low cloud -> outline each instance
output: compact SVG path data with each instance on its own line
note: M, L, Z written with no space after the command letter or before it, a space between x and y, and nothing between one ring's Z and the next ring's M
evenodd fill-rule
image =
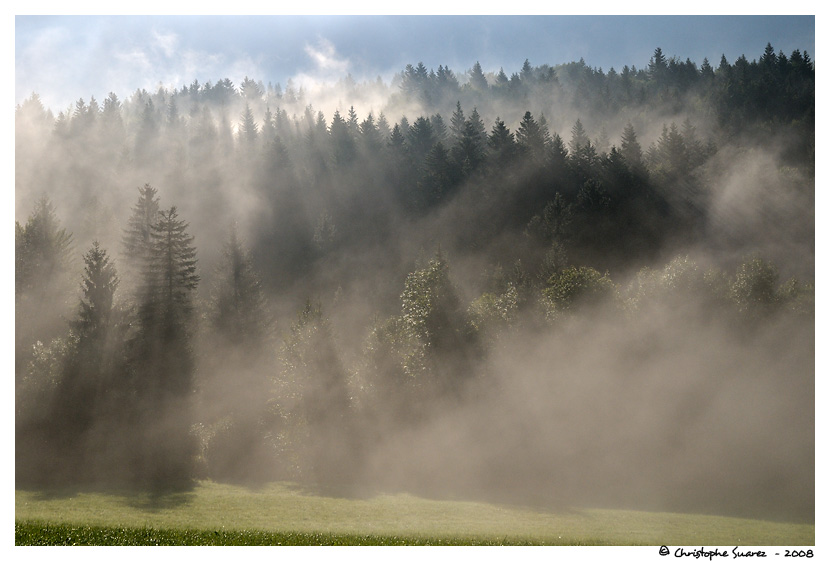
M153 40L152 45L156 48L161 50L166 57L171 58L176 54L179 42L179 38L175 33L169 32L162 32L154 30L151 33Z
M305 47L305 52L316 65L318 73L324 73L339 77L348 72L349 66L349 60L339 57L333 44L324 38L320 38L315 46L307 44Z

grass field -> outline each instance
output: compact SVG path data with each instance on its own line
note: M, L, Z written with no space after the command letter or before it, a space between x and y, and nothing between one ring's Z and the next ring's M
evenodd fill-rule
M256 490L202 481L192 491L155 497L147 494L75 493L53 494L17 490L15 502L15 544L92 544L125 545L160 544L213 545L332 545L519 545L526 544L553 545L814 545L815 525L782 523L713 516L592 509L539 510L463 501L434 501L405 494L376 496L363 499L339 498L315 495L289 484L272 484Z

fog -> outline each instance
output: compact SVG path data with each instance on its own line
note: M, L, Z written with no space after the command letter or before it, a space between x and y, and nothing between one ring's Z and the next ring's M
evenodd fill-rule
M403 491L439 498L479 499L544 508L603 507L724 514L771 519L813 521L815 500L814 156L801 150L815 141L797 122L770 133L763 124L730 123L701 101L708 85L653 92L643 86L644 101L601 93L607 75L580 62L523 74L525 89L496 89L498 69L485 69L487 89L474 88L474 70L453 69L458 88L423 94L406 68L389 83L346 78L297 90L255 83L181 86L179 91L119 93L78 102L71 112L43 107L35 95L17 108L15 123L16 278L20 280L29 252L23 230L46 196L62 229L73 237L63 260L16 287L16 412L18 485L139 485L168 473L254 485L287 478L317 492L350 496ZM151 346L141 312L146 271L124 243L144 185L156 189L160 211L175 206L197 251L198 288L186 293L192 308L179 333ZM519 156L500 166L492 149L481 164L469 159L432 176L435 138L424 152L403 130L408 152L395 152L390 134L396 126L441 114L448 157L455 157L451 118L459 105L468 122L475 109L489 136L498 117L515 135L528 111L568 148L578 119L597 154L582 168L569 149L567 168ZM114 305L126 319L112 322L113 338L128 342L93 367L73 360L72 344L85 333L75 323L83 300L84 256L96 240L119 271ZM610 165L628 124L634 127L650 180L614 181ZM658 156L671 129L684 125L688 161L697 138L700 161L681 174ZM143 390L142 373L153 370L186 384L181 391ZM565 293L564 275L581 267L597 273L586 293ZM557 192L573 205L555 229L542 213ZM740 292L758 266L772 276L767 296ZM242 278L246 307L227 312L226 283ZM604 187L597 207L591 207L590 177ZM47 444L59 440L82 443L76 453ZM349 139L338 141L337 112ZM132 476L118 479L124 464L131 464ZM636 83L654 81L641 71Z

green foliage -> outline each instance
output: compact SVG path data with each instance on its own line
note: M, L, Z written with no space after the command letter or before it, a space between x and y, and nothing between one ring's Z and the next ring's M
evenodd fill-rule
M179 335L185 335L192 327L189 323L193 306L192 297L200 279L196 271L196 249L193 244L193 237L187 233L188 224L179 218L175 205L167 211L160 211L150 233L149 258L143 273L142 301L140 307L140 316L144 332L148 334L157 330L165 336L175 338Z
M66 336L52 340L47 345L38 340L33 346L31 359L27 365L25 372L16 388L16 421L20 423L32 418L48 419L51 413L48 405L56 393L61 381L66 364L75 356L78 350L79 338L77 333L69 332Z
M792 312L798 315L811 316L815 315L815 289L813 284L802 282L795 278L791 278L779 287L777 295L777 300L784 306Z
M105 250L95 241L90 249L83 258L85 264L84 277L82 283L83 297L80 303L80 316L77 326L81 333L93 335L110 327L113 311L113 304L115 291L119 283L117 273Z
M423 266L408 275L401 296L401 314L375 324L364 349L366 379L372 404L381 416L388 415L398 422L402 420L414 421L423 417L433 399L454 395L475 371L473 362L478 343L478 335L460 301L449 275L449 265L440 252Z
M516 133L516 140L519 151L526 157L537 162L544 161L546 154L546 148L545 140L542 129L538 122L534 119L530 111L526 111L520 123Z
M55 212L55 208L49 198L44 196L38 200L24 227L16 222L15 233L15 295L34 290L43 290L56 284L56 280L65 275L70 263L70 253L72 245L72 235L62 228Z
M561 244L567 240L572 234L571 226L574 218L574 207L564 199L561 193L557 192L552 200L547 203L541 215L535 215L528 224L526 233L543 241Z
M139 427L134 444L136 483L157 488L189 486L194 472L197 444L191 432L191 397L194 387L194 361L191 337L195 329L193 295L200 279L196 271L196 252L192 237L187 232L188 223L178 218L176 207L158 213L158 221L151 227L147 259L143 264L137 315L138 324L137 335L131 346L132 392L131 410L134 422Z
M687 255L675 257L660 270L645 268L641 269L627 289L627 305L631 311L643 310L651 306L667 306L673 313L686 312L703 312L716 311L722 314L731 308L729 289L730 280L727 274L717 269L710 269L704 272L697 263Z
M730 287L730 293L740 312L752 316L764 315L772 311L778 303L778 287L779 277L777 269L773 264L756 255L746 258L738 267L734 279Z
M449 265L439 252L424 268L414 271L407 276L404 289L401 295L402 307L401 319L403 328L409 337L417 341L427 349L436 352L455 347L464 336L464 314L458 297L449 277Z
M550 278L542 292L546 314L549 319L557 319L563 315L571 313L580 305L599 303L612 299L616 294L616 287L607 273L603 275L591 267L581 267L571 266Z
M496 336L499 331L510 328L514 325L519 306L519 292L511 282L503 294L485 293L471 303L467 312L473 329L477 332L495 332Z
M280 368L278 373L275 397L285 411L289 443L298 457L301 477L325 487L348 484L353 474L353 465L361 451L354 430L354 418L347 372L340 359L329 321L323 314L320 306L307 301L291 328L279 352Z

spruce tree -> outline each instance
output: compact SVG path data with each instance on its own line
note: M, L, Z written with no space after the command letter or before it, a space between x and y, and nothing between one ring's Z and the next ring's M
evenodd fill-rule
M516 138L518 147L521 153L538 163L544 162L545 153L545 145L543 133L539 125L533 117L531 113L527 110L516 132Z
M471 70L470 79L470 85L475 91L486 92L489 86L478 61L477 61Z
M145 296L144 306L153 310L153 317L161 322L165 335L177 336L179 330L186 332L189 327L190 315L193 309L192 297L200 279L196 271L196 250L193 245L193 237L186 232L188 224L179 218L175 205L167 211L160 211L158 221L152 226L149 262L144 272Z
M122 237L124 272L128 283L127 290L129 301L134 304L140 284L139 280L149 263L152 246L152 230L158 220L159 210L159 200L157 196L157 190L146 183L144 186L139 188L139 197L133 208Z
M82 335L94 336L105 331L110 327L112 318L114 294L119 282L115 267L104 249L95 241L90 249L83 257L85 265L84 276L82 283L83 297L80 303L79 319L76 325Z
M625 126L621 140L620 152L632 172L641 172L643 169L643 154L641 146L638 141L633 125L630 122Z
M511 161L516 151L516 146L514 134L506 127L504 121L497 117L488 140L489 145L492 156L492 163L498 166L503 166Z
M72 235L62 228L56 214L54 205L48 197L43 196L37 202L24 227L16 226L15 255L16 266L15 275L16 294L35 289L42 289L54 283L57 277L62 275L68 268L72 243Z
M254 119L253 112L246 101L244 113L241 116L238 133L240 142L245 143L248 147L252 147L255 143L258 136L258 126Z
M265 305L260 278L254 269L251 255L244 247L235 228L233 228L223 250L221 265L217 269L217 279L214 284L211 300L211 322L214 329L228 341L235 345L250 345L255 347L262 341L268 326L265 315Z
M456 108L451 117L450 125L450 129L453 145L460 143L465 131L466 120L459 100L456 105Z
M134 391L136 396L141 434L136 440L135 465L138 482L156 489L188 486L194 471L195 443L190 432L191 396L193 389L194 360L190 341L194 330L193 296L200 279L196 271L196 252L192 237L187 232L188 224L179 218L175 206L166 211L160 211L158 221L152 228L149 258L144 268L138 313L139 333L134 349Z

